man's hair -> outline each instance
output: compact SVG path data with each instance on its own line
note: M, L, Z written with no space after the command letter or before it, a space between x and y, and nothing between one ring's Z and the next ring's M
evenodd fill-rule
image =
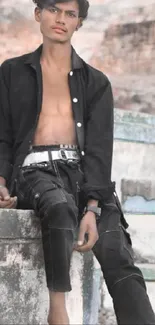
M86 19L88 15L89 3L87 0L75 0L78 2L79 8L79 17L84 18L82 19ZM37 6L38 7L42 9L46 6L43 5L46 3L46 0L32 0ZM53 0L53 5L55 5L57 3L63 3L73 1L71 0Z

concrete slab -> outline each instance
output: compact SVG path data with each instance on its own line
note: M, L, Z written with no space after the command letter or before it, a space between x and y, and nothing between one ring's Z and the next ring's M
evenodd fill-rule
M48 292L46 286L44 264L40 227L39 221L35 216L33 211L13 210L4 210L0 209L0 290L1 294L0 305L0 325L43 325L47 324L48 303ZM100 285L100 276L98 264L95 263L92 253L85 254L81 254L74 252L72 257L71 272L72 291L66 295L68 312L69 312L70 324L98 324L98 313L100 306L100 297L99 293Z

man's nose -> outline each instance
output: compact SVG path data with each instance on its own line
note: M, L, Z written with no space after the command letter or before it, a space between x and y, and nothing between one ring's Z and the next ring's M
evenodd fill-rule
M57 15L56 19L56 23L58 23L64 25L65 25L66 21L65 23L65 13L61 12L60 14L60 11Z

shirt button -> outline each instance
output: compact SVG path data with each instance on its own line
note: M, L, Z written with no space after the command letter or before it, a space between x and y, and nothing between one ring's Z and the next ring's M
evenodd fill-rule
M76 103L78 102L78 99L77 98L73 98L73 102Z
M85 155L84 151L82 151L81 154L83 157Z
M73 71L70 71L70 76L73 76Z
M38 199L40 196L40 194L38 193L35 194L35 199Z
M81 127L82 125L79 121L77 124L78 127Z

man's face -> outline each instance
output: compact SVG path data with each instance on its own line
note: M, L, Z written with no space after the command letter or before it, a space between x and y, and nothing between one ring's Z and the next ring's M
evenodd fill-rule
M79 17L79 9L78 2L75 0L68 2L52 4L54 2L51 0L45 0L45 7L42 9L36 8L35 13L35 18L40 24L40 28L42 33L45 38L47 38L53 42L58 43L64 43L69 42L74 32L79 28L81 24L81 20Z

